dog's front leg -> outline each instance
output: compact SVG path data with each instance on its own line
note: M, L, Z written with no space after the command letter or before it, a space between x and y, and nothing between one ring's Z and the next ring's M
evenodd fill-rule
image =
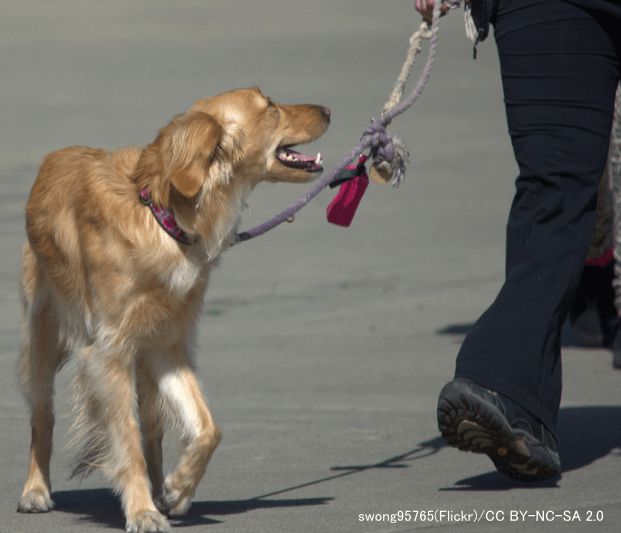
M174 363L167 366L159 377L159 390L177 425L181 430L181 436L185 446L175 470L167 476L164 485L164 502L170 515L181 515L187 512L197 486L203 476L208 463L220 439L220 432L212 417L193 371L184 355L178 355Z
M161 411L161 400L157 383L152 375L148 362L148 356L138 358L136 369L136 380L138 395L138 402L144 452L149 478L151 482L152 497L156 505L162 512L166 510L162 500L163 490L163 464L162 443L164 428L164 422Z
M136 401L136 389L134 377L135 352L124 348L117 351L107 346L102 349L93 349L83 361L81 386L83 394L90 395L98 407L92 412L96 419L90 421L101 429L102 448L103 452L97 460L120 494L127 523L126 530L130 533L145 533L149 532L168 533L171 529L165 517L157 510L151 495L146 463L143 453Z

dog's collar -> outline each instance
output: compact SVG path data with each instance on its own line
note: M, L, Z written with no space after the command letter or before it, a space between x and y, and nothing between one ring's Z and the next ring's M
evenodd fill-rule
M172 238L181 243L187 245L193 245L199 240L198 236L188 234L182 229L178 225L175 218L174 213L171 209L160 207L153 202L149 188L145 187L138 194L140 202L148 207L158 223Z

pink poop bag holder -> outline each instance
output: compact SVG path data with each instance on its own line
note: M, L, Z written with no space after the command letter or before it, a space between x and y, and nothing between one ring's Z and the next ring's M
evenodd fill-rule
M361 155L357 162L346 166L344 171L339 174L337 178L330 186L332 188L339 186L339 191L327 208L327 220L331 223L345 227L349 227L368 185L369 179L366 172L365 163L367 159L366 155Z

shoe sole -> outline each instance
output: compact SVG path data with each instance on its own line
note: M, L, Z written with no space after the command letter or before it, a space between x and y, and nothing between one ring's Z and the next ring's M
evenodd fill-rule
M521 481L535 481L557 477L560 473L560 463L558 455L543 446L540 442L527 432L512 428L505 417L497 407L467 390L456 390L454 384L450 383L441 392L438 407L438 425L443 437L448 444L461 450L488 455L500 473Z

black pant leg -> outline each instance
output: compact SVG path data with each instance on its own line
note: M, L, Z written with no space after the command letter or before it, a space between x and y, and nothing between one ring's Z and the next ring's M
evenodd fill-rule
M457 359L456 376L465 377L507 395L528 409L551 429L555 428L561 389L560 332L582 269L593 226L598 182L605 166L610 133L615 89L619 79L619 42L621 35L621 20L610 17L604 19L562 0L500 0L495 29L495 35L499 53L508 124L519 173L507 227L506 280L496 300L477 322L464 342Z

